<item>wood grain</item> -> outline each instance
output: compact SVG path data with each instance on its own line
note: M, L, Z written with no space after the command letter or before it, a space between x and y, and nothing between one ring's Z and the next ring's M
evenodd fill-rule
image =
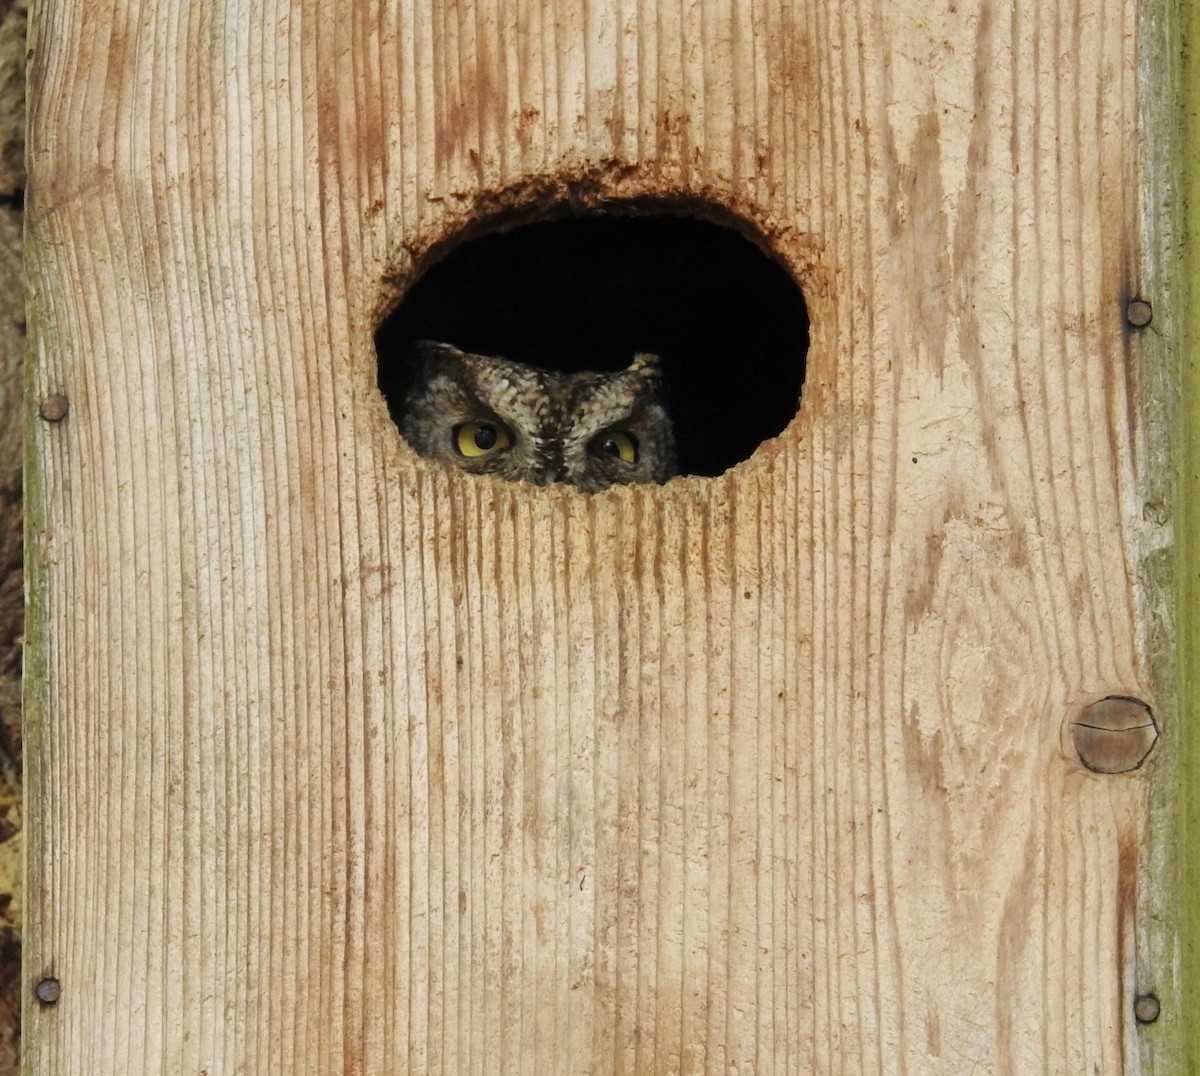
M39 6L33 43L29 232L35 351L30 400L64 391L71 415L32 435L30 633L31 938L25 978L59 977L62 1001L27 1011L30 1061L37 1072L1137 1072L1133 942L1146 775L1096 776L1068 755L1063 726L1080 706L1114 692L1154 700L1137 591L1138 552L1152 544L1141 502L1139 351L1121 319L1138 242L1136 8L1132 0L892 3L478 1L472 4L64 2ZM813 327L803 406L784 434L726 476L595 495L496 485L434 470L402 446L375 386L373 328L427 251L487 213L648 196L725 205L755 226L804 287Z

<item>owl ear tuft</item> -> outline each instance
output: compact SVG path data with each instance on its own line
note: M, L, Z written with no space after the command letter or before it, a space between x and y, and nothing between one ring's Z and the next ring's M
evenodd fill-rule
M651 353L637 353L626 372L633 374L643 374L649 379L661 377L663 370L663 361L659 355Z
M465 379L470 357L464 352L450 344L432 340L420 340L413 344L409 352L409 376L416 382L427 382L436 377L446 377L457 383L461 383Z
M428 340L420 340L412 345L412 357L418 361L434 363L450 361L459 362L464 356L464 352L450 344L438 341Z

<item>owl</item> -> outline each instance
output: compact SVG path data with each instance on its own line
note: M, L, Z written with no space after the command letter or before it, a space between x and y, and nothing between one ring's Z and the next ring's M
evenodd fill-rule
M411 350L411 384L402 401L397 419L400 432L419 455L454 464L467 472L536 483L564 482L587 492L597 492L617 483L662 483L677 472L673 426L661 399L662 379L658 356L639 353L627 369L611 373L586 372L564 373L540 369L502 358L464 352L446 343L422 341Z

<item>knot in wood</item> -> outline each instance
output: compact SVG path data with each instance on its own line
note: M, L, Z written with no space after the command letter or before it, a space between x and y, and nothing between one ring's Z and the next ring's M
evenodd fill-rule
M1158 730L1150 706L1135 698L1126 696L1109 696L1083 708L1071 725L1072 741L1082 764L1094 772L1105 774L1123 773L1139 768L1148 756L1158 738Z

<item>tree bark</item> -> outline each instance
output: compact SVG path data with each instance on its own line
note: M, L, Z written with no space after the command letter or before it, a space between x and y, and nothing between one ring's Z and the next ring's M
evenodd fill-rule
M22 257L22 228L24 181L25 71L26 3L0 3L0 1073L19 1072L19 1033L21 1002L20 954L23 856L21 794L21 654L24 616L22 482L23 450L23 373L25 345L25 278Z

